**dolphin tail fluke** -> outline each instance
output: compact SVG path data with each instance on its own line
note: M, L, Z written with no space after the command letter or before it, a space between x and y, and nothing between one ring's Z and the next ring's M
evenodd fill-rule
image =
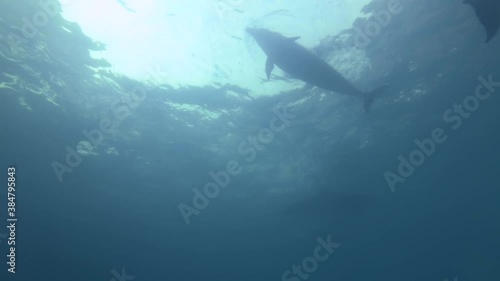
M364 99L364 109L367 114L369 112L372 105L376 98L388 88L388 85L384 85L377 88L368 93Z

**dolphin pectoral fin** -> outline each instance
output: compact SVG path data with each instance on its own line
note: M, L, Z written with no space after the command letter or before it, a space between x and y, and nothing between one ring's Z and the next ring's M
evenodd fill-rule
M287 38L291 40L291 41L295 41L301 38L301 36L297 36L295 37L291 37Z
M371 106L377 97L388 88L388 85L383 85L385 86L381 86L373 90L367 94L366 95L364 99L364 109L367 114L370 110Z
M498 30L498 27L497 29L489 30L487 32L487 38L485 42L486 43L488 43L496 34Z
M487 43L497 34L500 27L500 3L493 1L484 1L464 0L463 4L468 4L472 6L477 17L486 30L487 36L485 43Z
M497 17L492 17L488 19L482 19L480 20L481 22L484 26L486 30L487 36L485 43L488 43L498 32L500 25L500 19Z
M269 80L271 75L272 70L274 69L274 64L273 62L269 57L266 62L266 67L265 67L267 79Z

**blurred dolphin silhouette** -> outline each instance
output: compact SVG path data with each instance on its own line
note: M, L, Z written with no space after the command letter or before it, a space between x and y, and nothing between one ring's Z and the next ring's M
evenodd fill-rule
M349 95L364 98L364 107L365 113L369 111L372 104L376 97L388 87L385 85L367 93L363 92L355 87L344 77L327 63L302 46L294 42L301 37L288 38L279 33L259 28L249 28L245 30L256 40L260 48L267 54L266 71L267 78L268 80L275 65L288 74L307 83L327 90Z
M481 23L485 28L487 33L487 37L485 43L488 43L497 33L499 29L500 25L500 0L464 0L463 4L468 4L472 6L474 10L476 15Z

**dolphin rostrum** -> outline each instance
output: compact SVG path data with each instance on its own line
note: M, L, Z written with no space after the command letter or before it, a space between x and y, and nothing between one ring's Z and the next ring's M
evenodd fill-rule
M472 6L478 19L485 28L487 33L486 44L495 36L499 29L500 25L500 0L464 0L463 4L468 4Z
M366 93L356 88L344 77L327 63L307 49L295 42L299 37L288 38L281 34L264 29L258 28L247 28L246 31L255 39L257 43L267 56L267 60L265 69L268 80L275 65L288 74L307 83L327 90L358 97L364 98L364 111L368 112L374 100L387 86L380 87L370 92Z

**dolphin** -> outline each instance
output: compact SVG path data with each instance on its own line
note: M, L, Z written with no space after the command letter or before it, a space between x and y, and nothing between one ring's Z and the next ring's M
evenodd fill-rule
M497 33L499 29L500 25L500 0L464 0L463 4L468 4L472 6L474 10L477 17L486 30L487 36L485 43L488 43Z
M268 81L275 65L288 74L297 79L326 90L349 95L364 98L364 108L365 112L369 112L371 105L376 97L388 87L385 85L367 93L360 90L355 87L344 77L327 63L323 60L304 47L295 42L301 37L286 37L279 33L260 28L247 28L246 31L255 39L257 43L267 56L267 60L265 68Z

